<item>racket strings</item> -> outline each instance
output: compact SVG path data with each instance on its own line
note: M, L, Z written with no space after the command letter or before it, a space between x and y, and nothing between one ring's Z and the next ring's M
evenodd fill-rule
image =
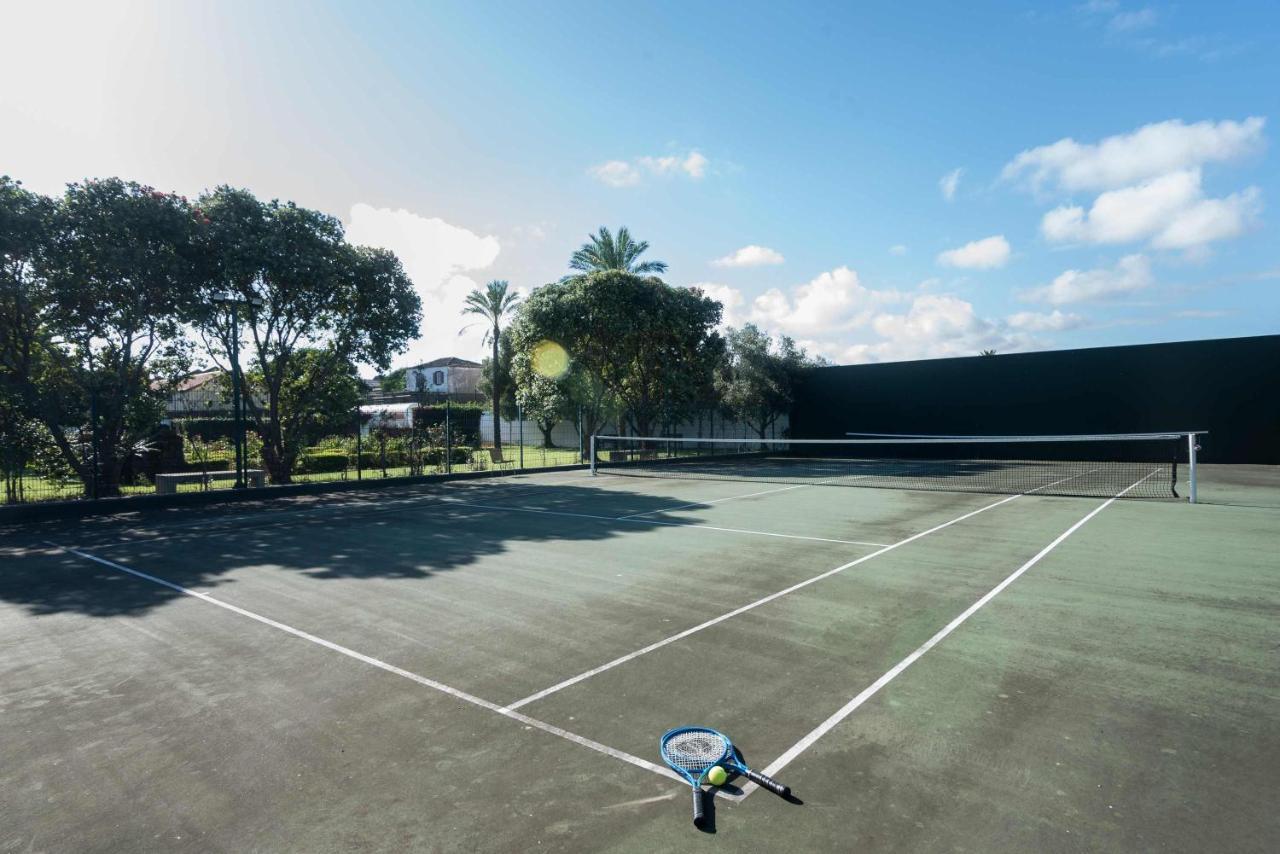
M725 756L728 746L727 741L717 733L692 731L676 734L663 745L663 749L669 762L691 773L700 773L718 762Z

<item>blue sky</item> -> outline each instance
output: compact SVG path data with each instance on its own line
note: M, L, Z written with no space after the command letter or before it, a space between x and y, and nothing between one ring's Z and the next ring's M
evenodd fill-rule
M1093 3L880 4L674 3L156 3L12 5L4 14L12 34L0 59L0 170L48 193L85 177L117 175L189 194L226 182L324 210L344 219L352 239L395 249L425 299L423 335L398 363L445 355L479 356L479 330L459 334L461 298L474 285L503 277L525 291L563 275L569 253L600 225L626 225L670 265L668 282L702 287L725 302L729 323L756 322L840 363L1280 332L1280 263L1274 210L1280 191L1274 146L1280 89L1280 10L1270 3Z

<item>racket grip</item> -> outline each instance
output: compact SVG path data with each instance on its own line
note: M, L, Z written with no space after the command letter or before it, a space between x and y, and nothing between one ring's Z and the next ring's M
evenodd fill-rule
M703 790L699 787L694 787L693 792L693 822L696 828L702 829L705 824L705 809L703 797Z
M752 770L746 770L746 776L749 780L781 797L786 797L790 795L790 789L789 787L767 776Z

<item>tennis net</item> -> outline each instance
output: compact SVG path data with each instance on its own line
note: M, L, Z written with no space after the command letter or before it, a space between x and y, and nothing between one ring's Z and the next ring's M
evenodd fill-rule
M1187 456L1187 433L1146 433L1079 436L885 437L854 439L709 439L705 438L594 436L592 444L592 472L624 476L758 481L785 484L850 486L1014 494L1025 493L1106 498L1122 493L1131 498L1177 498L1179 460Z

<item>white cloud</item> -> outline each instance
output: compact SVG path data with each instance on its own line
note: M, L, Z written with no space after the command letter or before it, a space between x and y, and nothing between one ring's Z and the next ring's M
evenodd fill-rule
M713 266L731 268L752 267L783 264L785 260L782 254L770 248L757 245L749 245L739 249L727 256L715 260L711 262Z
M1154 281L1149 260L1142 254L1133 254L1120 259L1113 269L1101 268L1089 270L1068 270L1059 275L1049 285L1023 293L1025 299L1059 305L1104 299L1141 290L1150 286Z
M698 282L689 286L701 290L708 296L721 302L723 309L721 327L740 327L745 323L752 322L745 310L746 300L741 291L736 288L723 284L708 282Z
M849 346L840 355L844 361L860 362L976 355L986 348L1003 352L1026 348L1032 343L1028 337L1012 334L1000 322L978 316L971 303L953 295L941 294L923 294L913 298L907 311L901 314L880 313L872 322L872 329L882 340Z
M737 327L750 321L772 335L789 335L809 351L843 363L975 355L985 348L1005 352L1039 348L1047 345L1039 335L1075 328L1085 321L1077 315L1054 311L1046 315L1027 311L1004 319L979 317L972 304L952 294L871 289L863 285L855 271L843 266L822 274L808 282L785 290L774 288L749 301L738 289L712 282L693 285L724 304L724 325Z
M363 203L353 205L346 235L352 243L390 249L401 260L423 303L423 318L419 338L411 343L408 352L397 357L396 364L406 365L433 358L451 355L477 359L483 355L482 328L475 325L460 335L459 331L470 322L461 315L466 295L482 283L466 274L490 268L502 248L496 236L483 236L433 217L425 217L406 210L379 209Z
M895 290L876 290L865 287L855 270L842 266L789 289L771 288L748 302L740 290L722 284L702 282L694 285L725 305L724 325L738 326L749 322L776 334L783 334L798 338L812 338L842 334L868 324L879 309L888 304L901 301L904 297Z
M752 301L751 319L768 330L806 338L846 331L866 323L879 306L901 300L901 294L892 290L873 290L863 286L857 273L848 267L843 266L821 274L805 284L793 287L788 294L774 287Z
M1150 7L1139 10L1119 13L1113 16L1108 23L1108 29L1114 33L1132 32L1154 26L1157 20L1157 12Z
M945 266L967 269L990 269L1004 266L1011 254L1011 247L1003 235L997 235L968 243L955 249L946 250L938 255L937 262Z
M618 188L634 186L640 183L641 175L640 170L628 162L617 160L613 160L591 167L589 173L599 181L609 186Z
M1030 332L1063 331L1080 327L1085 323L1085 318L1079 314L1065 313L1055 308L1051 313L1021 312L1010 315L1006 319L1007 324L1014 329Z
M661 156L641 156L630 161L614 159L592 167L587 171L600 182L615 188L631 187L640 184L645 174L660 177L682 176L695 181L704 178L710 163L708 158L695 149L685 154Z
M903 244L897 244L889 247L889 254L896 256L905 256L908 251L908 247Z
M1045 213L1041 225L1042 232L1049 241L1114 244L1148 240L1155 248L1192 249L1214 241L1238 236L1252 224L1261 208L1259 190L1253 187L1221 199L1205 199L1201 189L1201 176L1197 169L1169 173L1139 185L1101 193L1087 212L1081 206L1063 206Z
M1180 211L1171 220L1151 241L1155 248L1191 250L1213 241L1231 238L1241 234L1253 225L1261 209L1260 190L1254 186L1220 199L1202 199Z
M638 163L655 175L665 175L681 173L695 180L704 177L709 161L705 156L695 150L683 156L647 157L638 158Z
M956 168L942 177L939 181L939 187L944 198L949 202L953 200L959 184L962 175L964 171L962 168Z
M1081 144L1070 138L1021 152L1003 168L1002 177L1011 180L1023 179L1036 190L1051 184L1064 191L1116 189L1174 172L1193 169L1208 163L1235 160L1261 150L1265 142L1263 132L1265 118L1249 117L1242 121L1206 121L1190 124L1177 120L1148 124L1130 133L1111 136L1095 144Z

